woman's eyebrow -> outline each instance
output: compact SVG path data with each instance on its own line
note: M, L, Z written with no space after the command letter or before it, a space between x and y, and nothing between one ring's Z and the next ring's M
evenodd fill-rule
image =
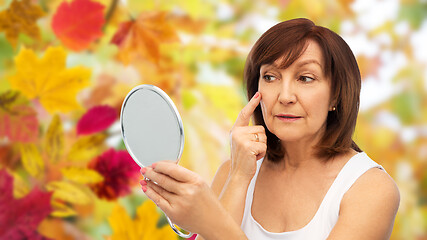
M297 62L297 67L301 67L305 65L314 64L318 65L322 70L323 68L322 66L317 60L313 59L307 59L309 60L305 60Z
M297 61L295 63L297 68L299 68L305 65L313 64L318 65L322 70L323 68L323 66L315 59L309 59L305 60ZM282 69L276 62L272 62L274 63L264 64L260 67L264 69L266 70L275 69Z

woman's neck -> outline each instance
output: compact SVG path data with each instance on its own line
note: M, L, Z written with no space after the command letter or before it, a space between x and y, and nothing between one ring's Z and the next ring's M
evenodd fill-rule
M280 170L292 171L296 171L299 169L303 169L307 170L311 168L318 168L319 166L324 164L325 160L320 158L316 156L316 145L318 141L317 139L307 139L305 140L296 141L288 142L282 142L282 148L285 149L285 153L283 159L277 163L273 164L275 169Z

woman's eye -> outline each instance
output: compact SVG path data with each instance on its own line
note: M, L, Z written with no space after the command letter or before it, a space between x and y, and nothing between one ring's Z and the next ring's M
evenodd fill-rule
M276 79L274 76L270 75L264 75L263 78L267 81L272 81Z
M306 83L314 81L314 78L306 76L302 76L298 79L301 81Z

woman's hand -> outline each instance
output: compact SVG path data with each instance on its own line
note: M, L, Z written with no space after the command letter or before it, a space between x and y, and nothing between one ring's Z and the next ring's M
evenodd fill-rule
M217 225L224 219L230 219L236 226L239 232L239 228L222 206L211 189L199 175L171 161L161 161L148 167L141 169L141 173L150 180L147 181L141 180L142 189L145 193L158 207L162 209L169 218L176 224L186 230L195 233L210 235L214 226L222 227Z
M256 171L256 161L264 157L265 156L267 147L266 143L267 139L264 127L259 125L253 126L248 126L251 117L254 111L259 104L262 96L257 92L239 114L233 127L230 132L231 156L231 161L232 161L230 174L250 180L254 175Z

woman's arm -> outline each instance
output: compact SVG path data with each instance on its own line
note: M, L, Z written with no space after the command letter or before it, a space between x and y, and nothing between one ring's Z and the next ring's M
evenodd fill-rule
M267 139L265 134L265 130L263 126L248 126L252 115L254 111L261 101L261 97L260 93L256 93L244 108L240 112L233 127L230 132L231 160L227 161L219 168L212 184L212 189L218 197L222 205L231 215L237 224L241 225L243 217L247 191L249 184L255 173L257 166L256 161L265 156L267 147L266 143ZM202 240L202 238L197 239Z
M217 194L218 198L223 206L230 214L236 222L240 225L242 221L244 210L247 190L251 179L242 178L237 175L230 174L231 160L228 160L221 166L212 184L213 191Z
M241 219L243 216L244 204L245 198L243 201L243 206L241 203L241 193L236 195L240 195L240 197L233 197L233 193L243 192L240 187L244 187L243 185L241 186L237 185L236 191L233 191L233 181L229 179L231 164L231 160L228 160L219 167L211 185L211 188L220 201L223 206L230 214L236 223L239 224L241 223ZM198 235L196 240L204 240L201 235ZM246 195L246 191L244 191L244 195ZM233 205L235 207L233 210Z
M363 239L370 240L389 239L392 231L395 218L399 206L400 198L399 191L393 179L385 172L377 168L374 168L369 170L359 178L347 192L344 196L341 202L339 217L335 226L329 235L328 240L343 239Z

